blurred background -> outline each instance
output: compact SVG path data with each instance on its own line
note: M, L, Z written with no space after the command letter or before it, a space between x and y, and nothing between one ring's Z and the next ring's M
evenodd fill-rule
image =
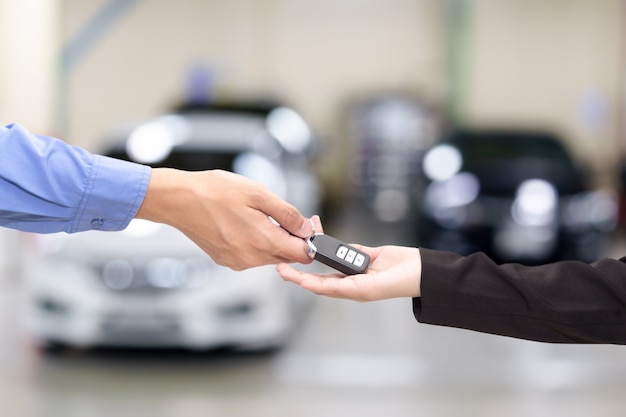
M0 0L0 123L20 123L35 133L51 135L90 150L153 165L196 169L227 168L263 182L308 214L321 213L326 231L343 240L371 245L420 245L465 253L483 249L496 259L534 264L563 259L591 260L624 255L623 212L626 77L625 56L626 2L619 0L233 0ZM626 350L616 346L565 346L536 343L416 324L409 299L364 304L311 297L282 282L272 268L237 274L218 268L172 231L136 224L129 233L35 236L0 229L0 409L4 416L282 416L397 415L622 416L626 383Z

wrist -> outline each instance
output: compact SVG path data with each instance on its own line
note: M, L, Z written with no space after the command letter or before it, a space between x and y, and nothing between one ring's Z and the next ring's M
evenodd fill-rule
M411 295L414 297L421 297L421 289L422 267L422 263L421 252L420 248L416 248L416 266L415 275L413 275L414 290L415 292Z
M420 249L418 248L407 247L402 249L405 250L405 263L403 263L403 269L399 275L401 278L398 287L402 292L401 296L414 298L421 297L421 281L422 267Z
M167 168L153 168L148 187L142 203L135 217L160 223L171 224L176 215L176 208L187 201L189 192L183 177L183 172L175 169Z

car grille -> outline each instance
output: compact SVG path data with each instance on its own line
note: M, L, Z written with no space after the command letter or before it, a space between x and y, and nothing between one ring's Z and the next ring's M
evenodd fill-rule
M215 267L209 260L197 258L180 259L176 258L154 258L144 262L131 261L126 259L113 259L95 266L98 280L108 290L119 292L126 292L167 291L199 288L207 284Z

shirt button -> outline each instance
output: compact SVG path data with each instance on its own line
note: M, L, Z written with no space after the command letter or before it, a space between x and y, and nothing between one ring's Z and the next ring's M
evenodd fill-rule
M102 228L104 223L104 219L102 218L95 218L91 220L91 223L92 229L100 229Z

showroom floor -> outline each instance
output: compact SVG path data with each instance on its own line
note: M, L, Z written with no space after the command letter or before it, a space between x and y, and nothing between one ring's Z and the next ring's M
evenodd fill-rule
M413 319L410 300L395 300L365 304L333 299L317 298L301 330L283 351L268 353L138 351L102 350L65 352L60 355L42 354L33 348L20 325L21 293L20 285L7 285L0 293L0 415L19 417L186 416L303 416L447 416L517 417L566 416L623 416L626 403L626 348L615 346L574 346L543 344L419 324ZM400 244L401 229L368 230L368 223L348 222L335 231L345 240L369 243L376 239Z

